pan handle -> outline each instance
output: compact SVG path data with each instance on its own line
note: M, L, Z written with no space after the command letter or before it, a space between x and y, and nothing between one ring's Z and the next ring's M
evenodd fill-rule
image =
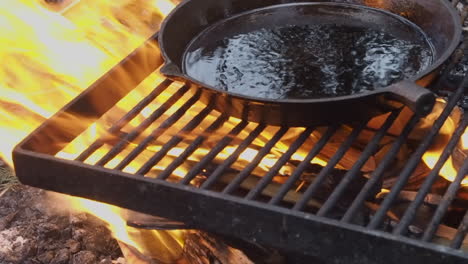
M160 68L160 72L165 75L167 76L174 77L179 77L182 75L182 71L181 70L178 66L171 62L167 62Z
M403 103L411 109L415 113L425 116L431 112L434 106L435 102L435 95L429 90L420 86L413 82L404 80L391 85L387 88L390 93L388 99L398 101Z

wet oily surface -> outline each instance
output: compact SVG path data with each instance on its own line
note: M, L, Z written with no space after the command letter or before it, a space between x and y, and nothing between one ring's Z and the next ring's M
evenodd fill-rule
M432 51L431 46L422 33L415 28L414 37L410 40L399 39L385 32L353 26L327 25L287 25L269 29L265 28L210 42L195 40L187 50L184 61L186 74L206 84L234 93L256 97L272 99L299 98L321 98L355 94L387 86L399 80L413 76L427 68L432 62Z

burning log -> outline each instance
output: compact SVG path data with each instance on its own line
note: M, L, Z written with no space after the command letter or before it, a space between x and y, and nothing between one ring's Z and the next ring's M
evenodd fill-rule
M225 239L198 231L189 231L184 238L186 244L182 247L177 240L170 236L170 232L166 230L157 231L160 240L154 239L154 231L132 229L137 240L137 245L149 244L144 256L131 257L137 249L122 242L120 244L128 261L146 263L154 262L154 258L147 258L151 256L164 262L175 261L185 258L185 263L205 263L209 262L230 263L252 263L249 259L243 254L229 246ZM104 21L123 38L115 38L103 31L98 30L85 31L87 36L102 36L119 45L110 47L109 53L113 54L126 42L118 40L134 39L128 37L137 32L143 35L148 28L157 24L159 20L150 15L146 17L138 16L147 13L150 9L142 8L140 4L147 1L136 1L134 5L123 5L122 10L112 10L111 18L99 16L99 21ZM343 178L346 173L356 162L362 154L362 150L385 120L385 115L373 120L369 126L361 133L351 149L346 153L337 166L327 177L323 186L309 201L307 210L312 211L318 210ZM341 217L341 209L346 209L362 187L367 182L366 173L374 171L382 159L387 154L388 149L410 118L410 114L404 112L380 143L378 152L364 164L359 175L348 188L347 192L338 201L338 209L335 218ZM438 116L437 113L425 119L410 136L410 142L401 149L392 167L397 169L389 171L385 186L390 188L395 182L392 177L397 175L413 150L411 143L420 141ZM80 263L98 259L95 253L91 254L86 250L77 253L75 243L71 242L67 247L50 253L48 248L40 248L42 262L62 261L67 258ZM322 168L315 164L310 164L302 178L285 194L282 205L289 206L300 200L303 192L316 178ZM81 1L67 0L45 0L49 9L62 14L52 21L62 21L62 15L67 16L71 19L72 23L80 23L83 12L77 10L87 10L74 4ZM350 131L348 127L343 126L319 154L316 162L326 163L335 153ZM294 170L298 162L290 161L280 172L278 176L263 191L260 199L269 199L277 194L289 171ZM437 204L440 198L435 194L430 194L427 199L427 203L422 209L411 228L416 237L427 223L425 218L432 212L431 206ZM273 163L284 154L285 150L303 130L294 128L289 130L281 142L273 148L268 158ZM264 171L260 168L253 171L252 175L244 180L235 195L242 195L256 185L261 178L254 175L264 175ZM307 151L317 144L323 134L323 128L318 128L296 153L299 156L305 157ZM421 165L416 171L410 181L411 186L406 189L416 190L427 174L428 167ZM362 218L369 216L370 212L377 209L379 205L374 199L381 186L376 186L367 197L367 209L362 211ZM233 165L235 171L229 172L222 178L220 185L212 188L221 188L230 182L236 173L243 169L245 162L249 163L249 157L243 161L237 162ZM274 133L268 130L251 144L250 155L264 146ZM406 209L407 202L399 202L392 210L388 218L393 221L390 225L397 223L401 216L401 211ZM453 238L456 231L452 226L440 226L438 236L446 238ZM18 214L14 212L3 217L0 222L0 230L7 228ZM162 138L152 143L148 150L151 157L166 141ZM235 149L246 135L253 131L249 128L242 132L238 138L234 139L233 143L229 150ZM222 136L210 135L206 142L205 150L209 150ZM54 235L60 234L60 229L55 226L50 226L43 229L41 234ZM120 140L125 132L135 128L129 126L117 133L113 141L107 142L111 147L116 144L116 139ZM74 76L70 74L60 72L54 73L55 67L47 67L48 62L44 60L44 68L52 72L50 76ZM86 245L95 245L99 237L90 234L90 238L81 238ZM166 252L153 242L162 240L167 244L171 252ZM444 129L440 136L441 142L447 139L453 131ZM42 122L45 117L39 114L31 117L36 125ZM459 198L467 200L467 191L462 189L459 193ZM57 83L69 85L69 79L56 78ZM454 215L459 214L458 210L467 206L453 206L452 210ZM194 162L201 160L206 152L202 151L199 155L195 155ZM132 144L138 144L147 134L138 137ZM73 50L78 54L82 53L77 45L72 45ZM120 31L122 29L133 28L130 35ZM43 87L54 87L46 83L36 81ZM105 64L103 59L92 62L98 65ZM74 233L79 238L81 228L76 228ZM37 74L40 80L54 78L44 78L44 74ZM202 183L205 178L202 174L197 180ZM225 155L221 159L221 163L225 157L233 152L226 151ZM128 14L128 10L139 18L134 20L132 15ZM149 130L153 131L159 124L155 123ZM45 45L48 46L62 46L66 43L59 42L58 45ZM103 69L95 69L97 77ZM99 25L99 23L90 23L87 19L85 24ZM92 81L92 77L85 79L83 83ZM27 86L18 81L23 78L16 78L20 86ZM108 47L100 41L95 41L104 47ZM30 50L27 48L21 47L17 50ZM410 199L411 194L407 193L406 200ZM23 61L15 57L13 61ZM56 110L62 105L54 105ZM360 220L360 224L364 224L366 220ZM89 139L94 140L97 134ZM174 177L176 182L181 178ZM64 54L72 53L65 50ZM185 137L190 138L190 132ZM64 102L69 100L55 100ZM24 63L28 65L34 65L31 63ZM70 60L65 60L67 65ZM82 79L79 74L77 79ZM76 5L76 9L70 8ZM157 174L157 168L153 171ZM50 23L57 25L61 23ZM100 58L105 56L94 56ZM35 94L30 92L24 94ZM97 55L102 54L96 51ZM73 92L78 92L81 88ZM3 108L8 108L3 104ZM209 176L208 171L205 176ZM108 122L112 123L115 119Z
M466 186L464 187L463 187L459 190L458 194L458 198L462 200L468 201L468 187Z
M44 7L54 12L61 13L66 12L67 10L80 2L80 0L43 0L42 3Z
M347 171L337 169L333 169L327 176L318 191L308 201L305 211L313 212L317 212L343 178ZM296 186L285 194L280 204L281 206L290 207L300 201L303 195L303 191L314 181L316 176L324 168L316 164L310 164L303 175L294 186ZM329 217L339 219L343 216L350 204L357 195L368 179L361 174L349 185L345 194L338 200L336 208ZM244 180L233 194L243 197L249 191L253 189L261 178L252 174ZM280 192L282 185L282 181L273 181L263 190L262 194L258 199L264 201L268 201ZM219 183L211 188L221 191L227 184L231 183L239 172L235 170L231 170L223 175ZM366 208L362 208L353 220L355 223L365 224L369 217L369 212ZM369 193L367 200L372 201L381 188L381 185L377 184ZM205 180L202 176L197 184L201 184ZM211 173L207 170L206 175Z
M222 263L254 263L275 264L284 263L284 256L272 248L267 248L252 242L208 233L197 230L186 230L186 234L184 237L184 244L182 252L178 252L171 263ZM128 210L125 214L128 221L128 225L139 228L140 232L148 234L152 232L154 233L165 232L169 229L185 229L190 228L182 223L159 217L152 216ZM141 248L152 249L152 251L145 253L121 242L122 249L128 263L135 264L141 263L143 264L152 263L156 258L159 262L166 263L170 262L161 258L161 254L157 253L162 247L155 245L156 240L144 240L145 245L140 244ZM129 262L129 259L134 260Z
M130 264L159 264L154 260L150 257L146 256L141 253L136 249L122 242L119 242L119 245L125 257L125 263Z
M221 264L253 264L253 262L246 257L241 251L231 248L223 242L221 238L202 232L195 232L188 234L184 251L184 255L185 263L202 264L220 263Z
M178 231L173 229L186 229L187 227L183 224L163 218L148 215L128 210L126 210L129 226L127 230L131 238L138 245L139 249L121 242L120 243L128 264L173 263L197 263L201 264L220 263L237 263L242 264L253 263L240 251L231 247L224 242L225 240L220 237L196 230L184 230ZM175 240L176 236L172 236L170 232L183 232L183 236L179 242Z
M457 237L457 228L463 223L465 216L467 207L466 200L460 200L454 202L449 209L445 216L445 220L437 228L434 235L433 241L437 241L437 243L448 245ZM414 238L420 239L429 225L436 209L439 204L443 199L441 195L429 193L426 197L423 203L416 212L415 217L408 226L407 235ZM398 200L387 213L387 217L382 228L390 232L397 226L411 203L416 198L417 192L413 191L402 191L399 196ZM380 208L379 202L387 195L383 192L374 203L367 203L367 206L374 212ZM462 242L461 249L468 249L468 236Z

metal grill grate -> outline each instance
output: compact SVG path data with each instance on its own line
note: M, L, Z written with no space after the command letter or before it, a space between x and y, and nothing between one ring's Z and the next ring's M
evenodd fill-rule
M467 89L467 77L450 96L444 109L411 154L403 167L394 172L397 177L380 203L374 203L376 194L381 188L386 174L393 166L396 158L421 120L420 116L408 116L398 135L393 135L390 130L407 112L398 109L383 117L377 129L372 129L367 120L351 126L339 124L326 128L318 127L297 128L273 127L230 118L227 113L219 113L213 110L214 105L202 105L198 100L205 95L198 91L193 91L187 86L164 79L130 110L108 126L105 134L87 145L71 160L58 157L64 148L79 137L113 107L159 66L152 38L22 142L13 152L17 175L23 183L42 188L107 202L126 208L184 222L191 227L243 238L303 254L312 255L338 263L385 263L427 261L431 263L467 263L468 254L460 249L467 234L468 213L458 221L458 229L445 247L436 243L437 232L444 217L455 199L468 170L468 160L464 160L453 182L449 184L430 216L430 220L424 230L416 234L410 228L426 200L433 186L440 179L439 172L452 154L468 124L467 114L461 119L433 169L428 172L414 198L391 228L387 224L392 219L390 212L421 163L422 156L428 151L442 127ZM345 171L341 162L364 134L369 135L367 142ZM391 144L371 173L365 174L363 169L382 147L382 140L391 138ZM337 147L322 166L312 164L316 158L324 159L323 152L331 144ZM114 82L124 71L133 75L133 82ZM71 115L81 117L80 122L64 122ZM95 98L105 98L97 107ZM332 186L328 193L324 194L324 186ZM264 170L266 160L273 160ZM379 206L369 208L369 201ZM116 84L122 93L115 94ZM311 138L315 138L314 144L307 144ZM295 159L299 152L303 153L300 159ZM312 169L313 176L306 178ZM244 157L246 151L252 155Z

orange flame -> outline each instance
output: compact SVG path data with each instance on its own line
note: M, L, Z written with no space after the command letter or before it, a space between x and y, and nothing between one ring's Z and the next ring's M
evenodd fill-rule
M0 24L4 30L0 36L0 56L2 60L0 67L0 134L3 139L0 144L0 154L11 164L11 153L14 146L39 125L56 112L131 52L156 31L162 18L175 6L168 0L65 0L59 5L50 5L41 0L17 0L15 1L0 1ZM73 206L78 209L95 215L107 222L114 236L119 240L144 252L143 241L139 240L139 234L127 226L120 209L113 206L80 198L73 198ZM106 134L109 123L114 121L111 111L64 148L57 156L66 159L73 159L97 138ZM157 73L153 73L133 91L119 102L113 110L126 112L133 108L162 78ZM285 150L293 138L303 131L303 128L292 128L273 149L272 153L261 161L260 169L268 170L278 159L278 155L273 155ZM127 172L135 172L150 156L162 148L158 144L148 148L123 170ZM124 128L129 130L140 124L142 119L149 116L158 105L150 104ZM179 145L168 152L168 157L155 166L155 170L162 169L185 149ZM264 146L279 128L268 127L254 143L259 147ZM240 154L240 162L233 165L242 168L242 162L251 162L259 150L252 148L248 148ZM86 160L85 163L94 164L109 150L111 146L105 145ZM176 83L158 97L164 102L181 85ZM176 244L183 245L184 231L175 231L170 234ZM189 159L196 162L200 160L210 149L198 149ZM294 153L292 159L302 161L310 148L306 147ZM218 155L217 159L225 159L235 151L234 147L228 146ZM192 94L188 93L168 110L168 114L172 113ZM223 127L223 130L231 129L241 121L232 117ZM112 168L121 162L121 154L108 163L105 167ZM181 167L172 173L176 176L183 177L188 168ZM213 122L220 114L212 113L205 119L207 123ZM317 156L312 162L322 165L327 165L325 160ZM189 110L196 114L204 105L196 104ZM304 145L310 146L318 140L314 134ZM254 125L250 124L241 136L245 138ZM447 179L453 174L453 170L442 173ZM466 132L463 138L464 146L468 145L468 136ZM132 149L131 145L122 152L127 155ZM432 157L428 155L425 160L430 166ZM169 241L161 236L162 244ZM181 126L190 121L182 119ZM287 173L286 167L279 172ZM177 251L172 253L174 256L181 252ZM72 122L80 122L75 118ZM203 122L200 127L206 126Z
M0 133L3 139L0 144L0 153L6 161L12 164L11 153L14 146L33 130L101 76L155 32L162 19L174 6L169 0L121 0L117 1L101 0L65 0L58 4L49 4L42 0L17 0L15 1L0 1L0 24L3 31L0 35L0 56L2 60L0 67ZM135 235L121 216L119 209L113 206L80 198L73 198L74 208L93 214L106 221L115 238L140 250L142 242L135 239ZM88 141L97 137L101 128L95 123L88 132ZM181 243L182 231L173 231L170 236ZM83 146L85 142L77 142L74 147Z
M464 150L468 150L468 130L467 128L461 138L461 144Z
M422 158L425 163L429 168L433 169L438 161L445 147L455 130L459 122L459 114L457 109L455 109L451 116L447 119L440 131L438 137L430 150L425 153ZM446 179L453 182L457 176L458 172L454 165L452 156L451 158L450 156L440 170L439 174ZM439 98L433 112L427 117L430 118L432 114L437 119L446 103ZM461 144L460 144L463 149L468 150L468 130L465 130L460 140ZM468 186L468 175L462 182L462 186Z
M107 225L113 236L125 244L134 248L146 256L155 258L166 263L172 263L180 258L183 249L186 230L171 230L167 231L149 230L143 230L127 226L126 221L123 216L125 215L124 211L118 207L78 197L69 197L73 209L88 213L93 215L104 221Z
M446 179L453 182L458 173L454 166L452 158L450 157L441 169L439 173L442 176ZM423 158L425 163L427 164L429 168L434 168L440 156L440 152L433 152L425 154ZM464 177L466 178L462 181L462 186L468 186L468 177Z
M64 1L67 5L57 12L53 10L41 0L0 1L0 23L2 30L0 37L0 55L2 62L0 69L0 131L3 137L0 152L11 165L11 151L16 144L35 128L97 79L154 33L164 15L172 9L173 5L169 0L158 0L154 1L134 0L111 1L105 0L84 0Z

